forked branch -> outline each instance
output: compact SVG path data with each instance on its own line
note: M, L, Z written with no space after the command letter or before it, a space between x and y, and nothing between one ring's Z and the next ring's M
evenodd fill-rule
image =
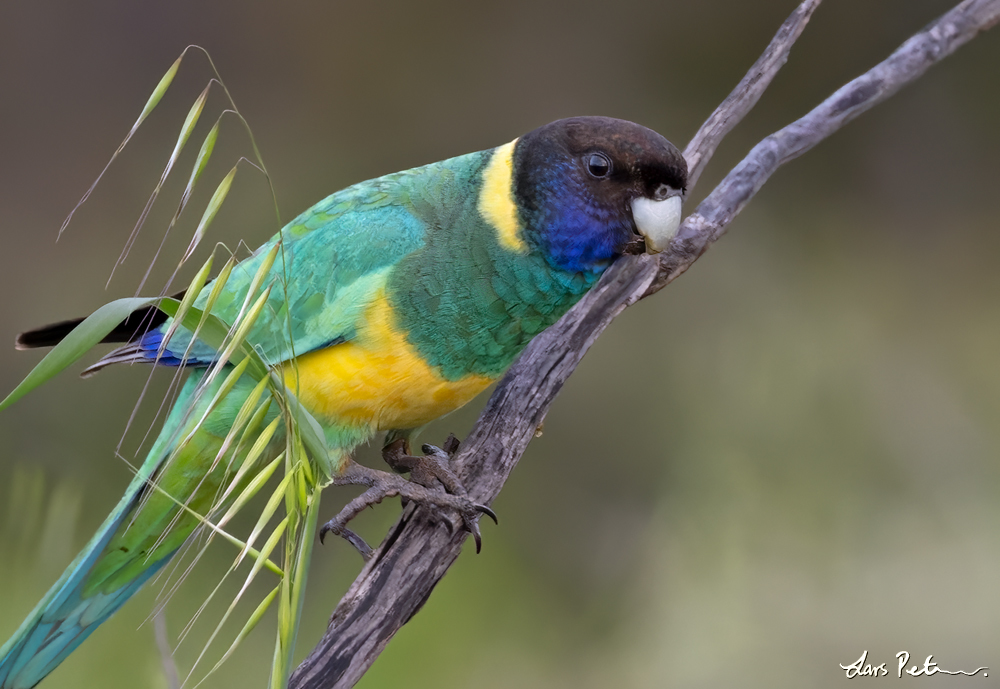
M624 257L609 269L596 287L554 326L535 338L498 386L456 459L460 476L474 501L489 505L497 495L543 419L558 391L604 328L629 305L657 291L684 272L716 240L778 167L802 154L866 110L883 101L978 34L1000 21L1000 0L965 0L900 46L889 58L841 88L808 114L758 143L684 222L670 249L659 257ZM299 689L350 687L359 680L398 629L418 611L458 555L467 534L451 533L422 510L409 506L337 606L324 637L291 677L290 686ZM785 22L760 59L702 127L686 149L693 185L723 138L754 105L782 65L820 0L805 0Z

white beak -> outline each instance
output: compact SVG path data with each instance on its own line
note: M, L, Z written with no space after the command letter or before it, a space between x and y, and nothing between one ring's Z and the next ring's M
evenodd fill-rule
M648 254L655 254L664 251L676 234L681 220L682 200L680 196L673 196L659 201L642 197L634 199L632 203L632 215L638 230L645 239Z

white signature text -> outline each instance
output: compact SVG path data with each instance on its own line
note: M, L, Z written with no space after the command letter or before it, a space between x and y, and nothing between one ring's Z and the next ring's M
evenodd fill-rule
M981 671L983 677L988 677L988 667L979 667L973 671L955 670L946 670L940 667L933 660L933 655L927 656L922 666L914 665L906 669L911 655L905 651L901 651L895 655L898 662L897 668L897 677L901 677L904 673L914 677L935 675L939 673L953 675L977 676ZM852 679L856 677L883 677L888 675L889 671L885 662L877 664L867 662L868 651L866 649L856 661L848 665L840 665L841 669L845 670L847 679Z

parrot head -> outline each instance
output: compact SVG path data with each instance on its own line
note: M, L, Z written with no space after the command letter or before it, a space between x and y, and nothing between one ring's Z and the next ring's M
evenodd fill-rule
M537 247L555 268L574 271L601 270L623 253L657 253L665 249L678 229L687 177L686 161L678 149L658 133L632 122L604 117L578 117L554 121L517 139L513 155L513 192L530 243Z

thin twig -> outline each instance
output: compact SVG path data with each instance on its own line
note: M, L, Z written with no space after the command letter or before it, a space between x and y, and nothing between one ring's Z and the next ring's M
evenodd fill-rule
M684 272L722 233L778 166L802 154L865 110L882 101L979 33L1000 21L1000 0L966 0L907 41L889 58L836 92L812 112L759 143L683 224L677 239L661 258L627 257L613 264L596 287L556 324L534 339L497 388L458 456L459 473L473 500L489 505L502 487L563 384L603 329L627 306L657 291ZM449 532L425 510L410 505L335 609L324 637L291 678L290 687L302 689L349 687L358 681L398 629L418 611L458 555L467 534ZM817 2L805 0L780 30L766 53L700 131L686 153L696 174L705 166L722 137L746 114L783 64Z
M784 22L768 46L737 86L706 120L688 144L684 152L688 165L688 183L689 189L694 187L722 139L743 119L756 104L779 70L786 63L792 47L799 37L822 0L805 0Z
M660 273L645 296L654 293L680 275L713 243L724 233L726 228L779 166L803 154L864 112L891 96L980 33L996 25L1000 19L1000 3L996 0L966 0L905 42L885 60L842 87L806 115L764 139L741 161L683 223L673 244L660 260Z
M165 610L161 607L153 617L153 621L156 643L168 689L180 689L179 675L169 639L165 615Z

